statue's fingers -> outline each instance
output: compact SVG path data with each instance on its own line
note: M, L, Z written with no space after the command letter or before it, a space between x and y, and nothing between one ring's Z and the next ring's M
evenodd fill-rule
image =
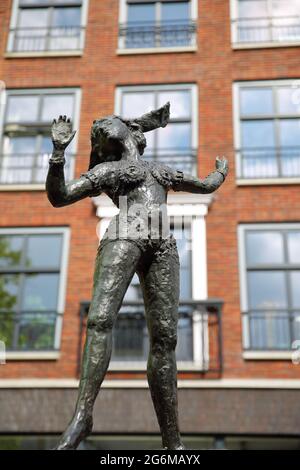
M67 116L65 114L63 117L63 121L66 122Z
M63 119L62 115L60 115L58 121L62 121Z
M56 119L53 119L52 124L56 124Z
M67 122L70 123L71 121L70 117L69 119L68 117Z

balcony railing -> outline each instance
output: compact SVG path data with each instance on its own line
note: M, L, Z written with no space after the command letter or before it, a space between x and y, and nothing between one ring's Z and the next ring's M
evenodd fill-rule
M49 165L50 154L42 153L35 154L33 153L26 154L26 153L19 154L13 153L15 154L4 154L0 155L0 185L23 184L43 184L45 183ZM72 154L66 154L66 160L65 171L66 179L70 179L73 173L75 156Z
M145 154L143 156L144 159L148 161L154 161L188 173L195 175L197 174L197 150L192 148L167 148L161 149L154 151L150 149L146 148Z
M285 147L283 148L256 148L246 149L246 148L236 151L240 165L240 169L238 177L242 179L277 178L296 178L300 177L300 147Z
M10 30L9 49L10 52L34 52L57 51L63 50L64 51L73 51L82 49L82 36L85 28L78 26L65 26L63 27L55 27L49 28L35 27L19 28Z
M254 351L293 350L293 343L300 340L300 310L278 309L270 309L268 310L253 310L242 313L247 326L245 330L248 334L245 350Z
M143 22L132 22L119 25L119 47L122 49L157 48L162 47L179 47L192 46L196 44L196 22L191 20L177 20L175 21L164 21L163 23Z
M6 311L0 308L0 340L4 342L7 352L14 351L55 351L54 344L56 321L59 314L55 311L24 311L20 312L12 311Z
M181 301L179 306L178 339L176 354L178 366L196 368L197 372L220 374L222 369L222 348L221 315L222 302L214 299L205 301ZM140 300L135 302L124 302L119 314L113 333L113 343L112 366L116 368L138 368L145 370L149 347L149 342L143 304ZM82 302L80 306L81 330L79 346L78 363L80 368L82 349L82 339L90 302Z
M267 43L290 42L296 42L300 41L300 16L288 16L286 17L271 17L267 18L263 17L255 18L241 18L233 21L233 26L236 32L236 37L235 41L238 43Z

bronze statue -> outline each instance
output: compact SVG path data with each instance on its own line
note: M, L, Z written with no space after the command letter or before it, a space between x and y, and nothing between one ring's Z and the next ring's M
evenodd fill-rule
M168 233L164 233L162 220L169 190L199 193L212 193L223 183L228 171L227 159L216 159L216 170L203 180L154 162L150 164L141 158L146 146L144 133L168 125L170 104L168 103L161 108L146 114L137 119L126 120L114 115L94 121L91 132L91 154L89 170L78 179L65 184L64 171L64 150L75 136L70 121L65 115L52 123L53 154L50 159L46 187L49 200L54 207L60 207L74 203L88 196L97 196L104 191L120 209L120 213L114 218L99 246L96 259L92 299L89 311L86 338L78 397L73 417L57 446L58 450L75 449L83 439L91 433L93 424L93 406L109 364L112 347L112 329L127 289L135 272L139 275L143 292L147 324L150 338L150 350L147 369L147 375L152 398L162 436L163 447L169 449L184 449L179 432L177 405L177 374L175 354L179 295L179 262L175 239ZM154 230L150 228L153 220L159 221ZM126 197L126 211L120 202Z

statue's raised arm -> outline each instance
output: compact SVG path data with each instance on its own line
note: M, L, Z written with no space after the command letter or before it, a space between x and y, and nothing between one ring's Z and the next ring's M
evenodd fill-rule
M206 194L211 193L218 189L222 184L225 180L228 173L228 163L227 159L223 157L221 158L217 157L215 167L216 165L216 170L211 173L204 179L200 179L191 175L183 174L182 172L178 171L175 176L175 183L173 187L174 191L184 191L193 193Z
M88 178L82 177L67 183L65 181L64 168L65 162L65 150L75 136L76 131L72 131L72 125L70 120L65 116L60 116L58 120L54 119L51 128L51 134L53 145L53 152L49 162L49 168L46 183L46 189L49 200L54 207L60 207L71 204L92 194L92 186L91 182Z

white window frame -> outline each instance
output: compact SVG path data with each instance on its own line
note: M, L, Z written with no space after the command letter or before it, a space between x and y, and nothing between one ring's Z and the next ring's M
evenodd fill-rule
M240 115L240 88L258 88L274 86L286 86L295 87L295 90L300 89L300 80L288 79L286 80L270 80L237 82L233 83L233 118L234 140L235 163L236 171L236 183L238 186L259 185L275 185L298 184L300 183L300 177L286 177L254 178L240 178L241 172L241 163L238 150L241 148L241 138Z
M3 91L1 98L3 98L0 108L0 152L2 152L3 146L4 133L7 99L9 95L17 95L24 96L34 94L44 94L48 95L53 94L53 95L58 94L70 93L74 94L74 105L73 128L77 130L73 141L75 158L71 161L70 172L70 178L74 177L76 161L76 156L78 145L78 132L80 121L81 97L82 93L80 88L65 88L41 88L7 89ZM0 184L0 191L11 191L34 190L45 190L45 185L37 183L31 184ZM54 119L57 116L53 116Z
M207 271L206 219L208 209L213 199L211 195L198 195L186 193L170 193L168 196L168 216L187 216L191 217L191 236L192 252L191 254L192 300L207 300L208 296ZM177 366L180 371L204 371L209 370L209 332L206 324L202 332L203 325L199 320L200 314L195 314L193 320L193 361L178 361ZM119 211L109 198L105 195L101 195L92 199L97 208L97 215L100 220L98 235L101 240L111 220ZM146 363L142 361L136 362L122 362L112 361L108 370L114 371L121 370L131 371L136 370L146 370ZM202 345L202 338L204 338L204 345Z
M85 44L85 33L87 25L88 20L88 16L89 0L82 0L81 16L81 20L80 27L82 28L80 38L80 49L69 50L37 51L13 51L14 34L13 30L17 27L19 7L19 0L13 0L12 9L9 28L10 32L8 35L7 46L6 50L5 57L10 58L25 57L42 57L53 56L51 57L60 56L82 56Z
M249 325L247 315L243 314L249 310L247 282L246 242L246 233L251 230L258 231L295 230L300 230L300 223L253 223L249 224L242 224L238 225L237 233L238 243L239 277L240 285L240 307L242 318L241 317L242 329L242 341L243 349L248 349L250 344ZM253 351L249 350L247 351L243 351L243 358L251 360L291 360L292 351L290 350Z
M118 41L118 45L117 54L121 55L134 54L160 53L183 52L190 52L197 51L197 29L194 34L194 39L193 44L186 46L163 47L143 48L125 48L124 38L119 37ZM119 0L119 24L127 24L127 0ZM197 21L198 15L198 0L190 0L190 21ZM164 0L156 0L157 3Z
M174 91L186 90L188 89L191 93L191 149L197 149L198 147L198 88L196 84L185 84L164 84L160 85L124 86L117 87L115 93L115 115L121 115L122 94L126 92L144 92L167 91L165 90ZM198 172L199 170L199 162L196 160L195 164ZM171 115L172 113L172 102L171 104Z
M245 49L268 48L272 48L285 47L289 46L291 47L295 46L299 46L300 40L295 41L261 42L238 42L237 26L237 22L239 18L238 13L238 0L230 0L230 7L231 29L231 41L233 49ZM270 3L269 5L269 13L271 10Z
M57 309L57 317L55 329L54 344L54 351L16 351L6 352L6 360L55 360L59 358L60 354L61 337L63 320L63 316L65 309L65 305L67 282L67 275L70 240L70 227L41 227L37 228L27 227L21 227L19 228L0 228L0 235L42 235L57 234L62 235L62 247L60 267L60 278L58 294Z

